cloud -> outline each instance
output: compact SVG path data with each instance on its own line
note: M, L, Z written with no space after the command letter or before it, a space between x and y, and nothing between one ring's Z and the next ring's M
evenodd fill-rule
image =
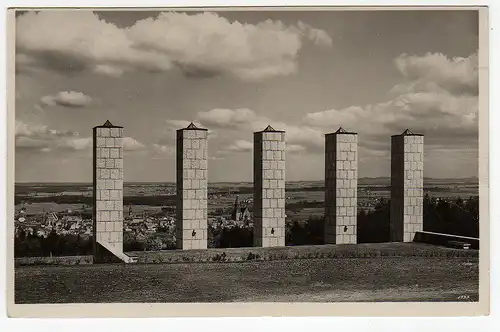
M54 106L58 105L64 107L74 108L83 107L89 105L92 101L92 97L88 96L81 92L69 91L61 91L54 95L48 95L41 98L40 101L43 105L50 106Z
M69 150L76 151L88 149L92 146L92 138L88 137L80 137L79 133L70 131L60 131L48 128L47 126L28 124L21 121L16 121L15 128L15 139L16 149L25 150L47 152L54 150Z
M285 150L288 152L292 153L299 152L305 152L306 150L307 149L303 146L298 144L286 144L285 146Z
M166 160L164 159L170 160L174 159L176 155L176 150L175 146L167 145L156 144L152 144L149 148L151 153L151 158L157 160Z
M93 144L93 137L81 137L78 132L68 131L62 131L51 129L47 126L32 124L27 124L21 121L16 120L15 131L15 137L16 149L33 151L48 152L59 150L80 151L91 149ZM124 137L122 141L124 151L141 151L146 149L145 145L130 137Z
M168 145L153 144L153 152L157 153L158 154L173 155L171 156L175 155L176 150L175 147Z
M176 130L180 129L185 128L192 123L196 125L198 127L202 128L202 126L199 122L195 121L182 120L170 119L166 119L165 122L168 128L175 131Z
M218 134L204 124L199 121L195 120L192 121L184 120L167 119L165 122L166 126L164 135L161 139L159 143L163 144L166 142L171 142L176 139L176 130L181 129L188 127L192 123L199 128L207 129L208 135L208 139L214 138Z
M338 110L334 109L315 113L309 113L304 120L308 125L320 128L343 127L349 130L356 131L361 135L375 136L390 135L400 133L407 127L411 127L413 131L419 131L432 136L461 136L467 134L477 134L477 119L478 105L476 97L466 96L455 96L445 92L441 93L427 92L417 92L400 95L389 101L363 107L351 107Z
M428 53L423 56L420 56L403 54L396 58L395 63L396 67L406 79L410 80L410 84L404 84L396 86L393 92L426 91L435 91L444 90L453 94L466 94L478 96L478 59L475 53L466 58L462 57L449 58L445 55L440 53Z
M253 143L249 141L243 140L237 140L232 144L228 146L222 150L220 151L227 152L249 152L253 151Z
M426 148L442 148L460 146L464 149L477 148L478 133L477 56L473 54L466 58L450 58L438 53L419 56L400 55L395 61L396 66L403 76L404 81L392 88L389 94L391 99L384 102L362 106L353 106L338 110L334 109L307 114L303 121L306 125L316 128L328 129L341 126L349 130L358 132L360 136L360 145L377 149L389 149L389 135L401 133L405 128L409 127L415 132L422 132L426 137Z
M265 129L271 122L274 126L278 123L264 116L259 115L252 110L248 109L217 109L213 109L209 111L203 111L198 113L198 117L203 126L219 129L223 129L241 131L257 131Z
M252 152L254 148L254 143L246 140L236 140L235 142L226 147L222 149L217 151L218 154L223 154L245 152ZM299 144L285 144L285 151L292 153L301 153L306 151L305 147Z
M29 74L38 72L42 70L44 69L37 66L37 61L34 57L27 54L16 52L15 61L15 73L18 74Z
M215 129L230 137L240 133L250 136L252 132L263 130L269 123L273 128L286 131L287 150L302 153L324 153L324 134L336 131L340 127L359 133L360 154L367 158L388 158L390 149L390 136L401 133L407 128L425 135L426 150L452 149L476 150L478 142L478 99L474 92L474 88L477 84L477 65L473 62L478 59L474 54L467 58L448 58L438 54L427 54L421 57L401 55L395 63L401 71L403 82L391 90L389 99L383 102L361 106L352 106L341 109L332 109L309 113L296 123L288 123L277 121L248 109L215 109L198 113L201 124ZM225 152L247 151L251 149L251 143L244 140L237 140L224 149ZM397 93L397 88L406 87Z
M117 77L121 76L124 72L124 70L118 67L110 65L102 64L98 64L94 67L93 71L96 73L105 75L113 77Z
M123 137L122 141L123 145L123 150L126 151L136 151L143 150L146 148L145 145L139 142L135 139L130 137Z
M254 24L247 24L236 21L232 22L212 12L206 12L194 15L190 14L169 12L160 14L156 19L150 18L139 21L129 30L129 37L138 47L156 51L167 56L175 65L190 76L213 76L223 74L229 74L244 80L257 80L274 76L293 74L297 67L296 58L302 46L302 39L312 39L317 45L325 46L326 32L302 24L298 26L287 26L281 22L268 20Z
M77 72L88 70L97 73L116 77L127 71L139 70L159 72L177 69L191 77L210 77L220 75L229 75L242 80L255 81L272 77L289 75L296 72L298 55L305 41L311 41L314 46L331 47L333 42L326 32L301 22L294 25L286 25L280 21L267 20L254 24L231 21L212 12L192 14L169 12L163 12L155 18L149 18L137 21L132 27L120 28L99 18L97 14L87 11L55 11L27 12L16 19L16 42L18 54L17 66L20 70L39 67L66 72Z
M176 140L176 136L177 130L185 128L192 123L198 127L206 129L206 127L198 121L195 120L193 121L172 119L165 120L165 126L164 130L154 144L148 147L151 151L155 159L162 158L160 159L168 158L175 156L176 147L175 149ZM208 138L209 140L216 136L216 132L208 129Z
M332 40L328 34L323 30L314 28L311 26L300 21L299 21L297 25L299 30L303 36L304 36L318 46L331 47L333 43Z
M151 51L136 48L128 37L126 30L99 19L97 15L86 10L78 11L53 11L29 12L16 18L16 47L21 57L32 59L31 67L38 66L64 72L78 72L88 69L106 74L116 75L119 70L127 70L133 68L139 68L153 70L167 69L171 67L169 60L164 56Z
M301 124L294 124L296 125L287 124L281 121L276 121L265 116L260 115L249 109L238 109L234 110L228 109L214 109L212 110L198 113L198 117L203 125L214 127L220 130L229 130L242 133L247 133L251 136L253 132L264 130L269 125L278 130L282 130L286 131L286 141L294 146L295 151L312 150L321 150L324 138L324 133L317 128ZM233 148L237 148L235 145Z
M41 105L40 104L36 104L32 107L38 112L41 113L45 113L45 111Z
M164 130L161 134L155 143L150 146L152 153L157 156L161 156L170 152L171 148L175 150L176 134L177 130L182 128L186 128L191 122L186 120L168 119L164 121L165 125ZM196 123L196 121L193 123L198 127L202 127L200 123Z
M257 116L253 110L247 109L238 109L234 110L228 109L213 109L206 112L199 112L198 117L203 124L208 127L223 128L229 128L227 127L237 128L242 125L245 126L253 122L258 120Z
M73 150L83 150L91 147L92 143L92 139L89 137L85 138L79 138L69 139L64 142L66 143L64 146Z

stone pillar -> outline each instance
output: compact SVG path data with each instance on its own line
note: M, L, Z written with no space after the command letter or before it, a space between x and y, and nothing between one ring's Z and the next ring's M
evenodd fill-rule
M253 208L254 236L254 247L268 247L285 246L285 135L285 131L276 131L270 125L263 131L254 133L254 202Z
M336 132L325 135L325 225L324 238L325 244L353 244L357 243L357 145L357 133L350 132L346 132L343 128L339 128Z
M424 137L420 134L414 134L407 128L402 134L391 136L391 195L390 218L390 240L393 242L412 242L414 238L415 232L423 230L423 145Z
M177 189L176 212L176 244L178 249L188 250L191 249L206 249L208 236L207 231L207 170L208 130L196 127L192 122L187 128L177 130Z
M94 262L98 263L114 260L115 256L120 256L123 252L123 145L122 141L123 133L123 127L114 126L108 120L104 125L93 127L93 162L94 166L93 175L93 234Z

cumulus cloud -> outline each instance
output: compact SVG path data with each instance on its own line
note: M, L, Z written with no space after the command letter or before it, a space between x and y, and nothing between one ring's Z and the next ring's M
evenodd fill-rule
M16 23L16 43L19 56L17 63L18 69L40 67L63 71L75 71L90 70L96 73L112 76L120 76L124 71L141 70L160 72L177 68L189 76L203 77L227 74L243 80L259 80L275 76L289 75L297 71L297 58L304 41L311 41L315 46L332 47L332 41L326 32L301 22L294 25L286 25L280 21L268 20L254 24L231 21L212 12L206 12L195 14L168 12L161 13L158 17L139 20L132 27L120 28L99 18L96 13L81 11L55 11L29 12L18 17Z
M61 91L54 95L49 95L45 96L40 99L41 104L48 106L54 106L58 105L64 107L68 107L72 108L83 107L89 105L92 101L91 97L81 92L71 91Z
M270 123L276 124L276 121L273 121L265 116L259 115L252 110L248 109L213 109L209 111L198 112L198 117L203 126L219 129L225 129L241 131L256 131L265 129Z
M332 40L328 34L323 30L319 29L317 29L309 25L304 23L300 20L297 25L298 28L302 35L316 44L316 45L328 47L332 46Z
M132 41L127 37L126 31L104 21L91 11L83 10L79 11L53 11L29 12L16 18L16 45L19 54L36 61L36 65L56 70L78 72L86 69L115 74L120 70L125 70L130 68L161 69L168 69L171 65L166 57L155 52L135 48Z
M70 139L66 140L66 141L64 146L73 150L83 150L91 147L92 143L92 139L89 137L85 137L87 138L78 138Z
M176 150L175 146L170 145L154 144L153 144L149 146L149 147L151 155L151 158L157 160L170 160L175 159L176 154Z
M297 144L286 144L285 149L286 151L291 153L302 152L306 151L306 149L304 146Z
M201 122L205 125L210 127L223 128L229 128L227 127L237 128L242 125L248 125L248 124L259 120L255 112L249 109L238 109L234 110L230 109L213 109L206 112L199 112L198 116Z
M466 58L462 57L456 57L450 58L443 54L439 53L428 53L423 56L409 55L403 54L395 59L395 64L400 73L411 82L394 87L394 92L427 91L435 91L443 90L453 94L461 94L478 95L478 61L477 54L473 54Z
M122 75L124 72L124 70L118 67L110 65L101 64L97 64L94 68L93 71L96 73L114 77L118 77Z
M208 133L208 140L214 137L218 134L211 129L207 128L205 124L200 122L196 120L192 121L182 120L168 119L164 121L166 125L165 134L159 143L164 144L171 141L175 139L177 130L185 128L192 123L199 128L207 129Z
M160 154L171 155L171 156L175 155L175 147L169 145L153 144L153 152Z
M168 119L164 121L166 122L165 123L168 128L168 129L175 130L173 131L180 129L185 128L191 124L189 123L192 123L198 127L202 128L202 126L199 122L195 121L180 120L174 119Z
M47 126L34 124L28 124L16 119L15 130L15 141L16 149L43 152L49 152L59 150L80 151L92 149L93 141L91 137L81 137L78 132L68 131L63 131L51 129ZM130 137L124 137L122 141L124 151L138 151L145 150L146 146L135 139Z
M192 121L173 119L168 119L164 121L165 125L164 130L157 139L155 143L150 146L149 147L155 158L159 158L170 157L175 155L176 133L178 129L182 129L187 127L192 123L199 128L207 129L203 124L196 120ZM216 132L215 132L208 128L208 138L209 140L216 136Z
M248 152L253 151L253 143L249 141L243 140L236 140L234 143L228 146L223 150L221 151L228 152Z
M368 105L364 107L353 107L337 110L330 110L308 114L305 118L305 122L312 126L320 128L327 128L343 126L354 131L358 131L361 135L367 135L371 136L396 134L403 131L406 127L410 127L415 131L423 132L431 136L447 137L477 134L477 119L478 105L476 97L466 96L455 96L448 93L418 92L400 95L389 101L373 105Z
M92 145L92 138L88 137L80 137L79 133L70 131L60 131L53 129L51 129L46 126L31 124L27 124L21 121L16 121L15 128L15 139L16 149L33 151L48 152L58 149L71 150L75 151L89 149Z
M243 152L252 152L254 147L253 142L245 140L236 140L235 142L222 149L218 151L219 154L223 154ZM300 153L306 151L305 147L299 144L286 144L284 149L288 152L293 153Z
M276 121L265 116L257 114L255 111L248 109L238 109L234 110L228 109L215 109L198 113L198 117L204 126L210 127L214 127L220 130L230 130L240 132L245 132L251 136L252 132L264 130L269 125L278 130L282 130L286 131L286 139L291 145L296 152L307 148L315 150L322 149L324 134L317 128L302 124L291 125L281 121Z
M335 131L340 127L359 133L360 154L367 158L389 158L390 136L401 133L408 127L414 131L426 134L426 149L477 149L478 129L477 66L475 53L467 58L448 58L440 54L427 54L420 57L403 55L397 58L395 62L402 75L403 81L390 91L390 99L383 102L361 106L352 106L341 109L334 109L309 113L296 123L292 124L274 120L248 109L215 109L199 113L198 117L202 125L214 128L218 131L228 130L234 133L252 132L262 130L269 124L277 129L286 131L287 146L290 151L305 153L322 153L324 149L324 134ZM227 147L224 151L249 151L252 145L246 141L236 141Z
M130 137L125 137L122 139L123 147L124 151L136 151L143 150L145 149L145 145L139 142L135 139Z
M324 129L341 126L359 133L360 137L360 144L369 148L380 149L387 149L389 144L388 137L401 132L409 126L413 131L424 133L426 137L426 146L438 148L460 146L464 149L471 148L477 148L478 130L478 91L477 56L473 54L466 58L450 58L438 53L421 56L400 55L395 61L396 66L405 80L394 87L389 94L391 99L384 102L362 106L354 106L341 109L334 109L307 114L304 120L305 125Z
M260 115L254 111L246 108L238 109L228 109L218 108L207 111L199 112L197 116L200 122L194 122L197 126L215 129L209 129L209 138L211 132L214 137L217 132L223 132L219 137L226 135L230 139L236 133L245 133L251 138L254 132L263 130L269 125L278 130L282 130L286 131L287 151L294 153L310 151L321 151L323 147L324 133L318 128L301 124L293 125L287 124L281 121L276 121L266 116ZM248 152L253 150L253 142L242 139L237 139L232 143L224 147L217 152L220 154L226 154L230 152ZM168 120L167 122L170 132L171 130L185 127L190 122L181 120ZM170 144L174 141L175 137L171 134L168 138L161 141L162 144Z

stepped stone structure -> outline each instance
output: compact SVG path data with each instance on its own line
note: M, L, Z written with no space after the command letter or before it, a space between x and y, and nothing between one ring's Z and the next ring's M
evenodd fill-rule
M112 260L116 257L123 259L123 209L123 145L122 141L123 133L123 127L112 125L108 120L101 126L97 126L93 128L93 162L94 166L93 175L93 216L94 262L99 262Z
M276 130L269 126L264 130L254 133L254 201L253 209L254 231L254 238L253 242L255 247L268 247L285 246L285 132Z
M358 176L357 149L357 133L345 131L342 127L334 133L325 134L325 225L324 240L325 244L353 244L357 243L357 181Z
M207 178L208 166L207 162L208 142L208 129L198 128L192 122L187 128L177 130L177 193L176 216L176 244L178 249L188 250L191 249L206 249L208 236L207 231Z
M390 239L394 242L412 242L416 232L423 230L423 169L424 147L424 136L420 134L415 134L408 129L401 134L391 136L391 195L390 218Z

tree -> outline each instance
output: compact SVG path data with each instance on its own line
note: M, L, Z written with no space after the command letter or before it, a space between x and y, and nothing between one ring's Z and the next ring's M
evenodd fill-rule
M156 238L158 237L154 238L151 238L147 239L146 244L144 248L144 250L151 251L157 251L162 249L163 247L163 243L160 238Z
M55 230L52 230L47 237L47 238L42 241L42 249L45 256L51 256L56 253L57 253L57 249L60 239L60 237Z
M247 247L251 247L253 244L253 229L236 226L232 228L226 228L222 229L218 242L220 248L228 248Z
M366 212L358 213L357 220L357 243L373 243L388 242L390 239L390 200L386 199L382 199L375 205L374 210Z

